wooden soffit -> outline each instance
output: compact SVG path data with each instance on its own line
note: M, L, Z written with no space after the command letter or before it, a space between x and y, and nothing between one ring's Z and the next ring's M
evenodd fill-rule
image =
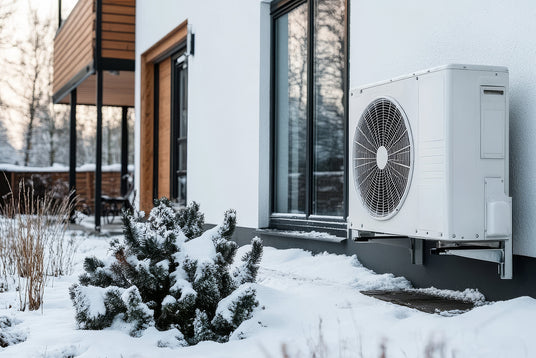
M134 83L135 79L133 71L104 71L103 76L103 105L108 106L123 106L134 107ZM86 78L82 83L77 86L77 104L86 105L96 105L96 75L93 74ZM56 103L69 104L70 96L66 96Z

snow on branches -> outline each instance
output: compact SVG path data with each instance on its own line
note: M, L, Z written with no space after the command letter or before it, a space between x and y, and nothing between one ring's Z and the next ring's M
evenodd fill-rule
M102 260L96 257L86 257L84 264L85 273L80 276L79 283L70 287L70 294L75 308L78 327L82 329L102 329L120 323L129 327L131 335L138 336L149 327L154 327L158 330L172 332L180 345L190 345L206 340L225 342L243 321L249 319L258 303L254 286L263 248L261 240L257 238L252 239L252 249L242 257L242 261L231 273L231 269L238 246L231 238L236 226L236 212L230 209L225 213L223 223L203 233L204 216L199 211L199 205L195 203L176 211L167 198L157 199L148 219L143 221L139 215L125 213L123 217L124 237L111 243L112 256Z

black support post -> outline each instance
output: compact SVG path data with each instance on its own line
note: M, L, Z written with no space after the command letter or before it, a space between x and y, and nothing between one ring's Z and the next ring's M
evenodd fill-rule
M58 28L60 28L62 24L62 0L58 0Z
M96 49L95 53L96 73L96 106L97 112L96 135L96 157L95 180L95 230L100 233L101 227L101 205L102 183L102 121L103 91L103 75L101 63L101 47L102 33L101 29L102 19L102 0L96 0Z
M123 196L127 193L128 181L128 176L127 178L128 170L128 107L124 106L122 108L121 135L121 195Z
M102 113L103 93L102 95L103 87L102 81L103 81L102 71L98 69L97 74L96 92L97 91L96 105L97 109L96 138L96 157L95 180L95 230L100 233L101 225L101 205L102 183Z
M76 135L76 117L77 95L77 91L75 87L70 93L70 140L69 163L69 190L71 197L71 201L74 200L76 193L76 144L77 140ZM71 212L71 221L73 220L74 208L73 206L73 212Z

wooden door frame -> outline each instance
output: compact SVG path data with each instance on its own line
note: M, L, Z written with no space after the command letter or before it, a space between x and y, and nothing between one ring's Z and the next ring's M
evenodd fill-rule
M157 163L154 162L154 144L155 130L154 132L155 112L154 96L155 88L155 64L159 62L163 59L170 56L181 46L186 42L188 30L187 29L187 19L166 35L141 55L140 108L140 190L140 210L148 212L153 206L153 194L154 180L153 176L154 168Z

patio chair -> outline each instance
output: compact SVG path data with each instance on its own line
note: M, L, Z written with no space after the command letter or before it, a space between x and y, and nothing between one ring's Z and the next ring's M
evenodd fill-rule
M134 189L133 180L132 182L131 177L128 173L124 175L128 177L128 183L127 192L122 196L116 196L114 197L106 195L101 195L102 211L102 216L106 218L106 222L109 224L113 223L115 217L120 215L122 209L133 211L134 208L130 199Z

